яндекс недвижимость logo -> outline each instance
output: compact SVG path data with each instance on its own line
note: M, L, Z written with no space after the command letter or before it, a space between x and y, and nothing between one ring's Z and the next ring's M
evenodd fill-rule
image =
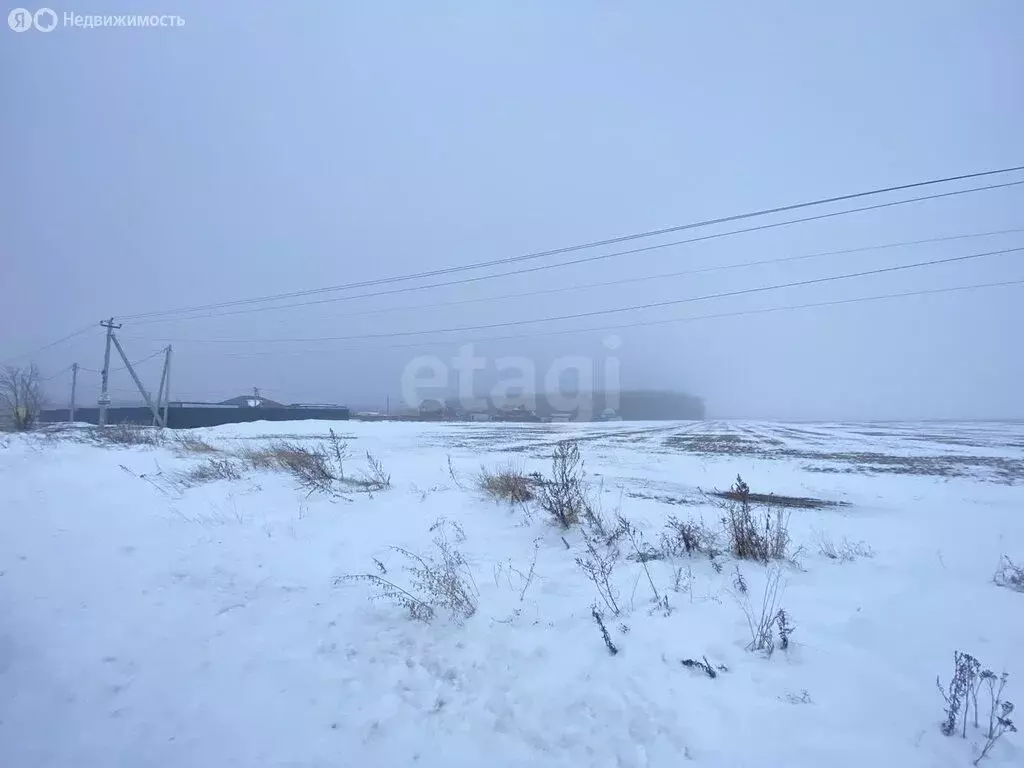
M15 8L8 12L8 25L14 32L26 32L33 29L42 32L51 32L59 26L82 29L113 27L184 27L184 19L178 15L128 14L78 14L64 11L61 17L52 8L41 8L35 11L24 8Z
M44 32L52 31L58 24L57 12L49 8L42 8L34 12L21 8L15 8L8 13L8 24L11 29L17 32L22 32L34 29Z

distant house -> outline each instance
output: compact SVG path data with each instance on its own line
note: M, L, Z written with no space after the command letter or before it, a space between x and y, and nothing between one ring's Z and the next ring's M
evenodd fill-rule
M540 422L541 420L534 411L527 408L521 404L516 406L499 408L494 420L498 421L515 422Z
M219 405L247 408L282 408L286 406L264 397L257 397L254 395L243 395L219 402Z
M445 417L446 409L445 404L436 399L425 399L418 405L418 415L420 419L436 420L440 420Z
M360 421L384 421L387 417L383 414L378 412L368 411L360 411L353 414L352 419Z

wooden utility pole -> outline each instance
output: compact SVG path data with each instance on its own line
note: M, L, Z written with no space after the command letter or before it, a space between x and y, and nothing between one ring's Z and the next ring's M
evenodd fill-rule
M107 321L101 321L99 324L107 330L105 351L103 367L101 373L101 392L98 401L99 411L98 424L101 428L106 425L107 415L107 409L110 403L110 399L108 393L108 384L111 343L114 328L120 329L122 325L115 325L113 316Z
M75 421L76 400L76 391L78 367L79 367L77 363L72 363L72 375L71 394L69 408L69 422L72 423Z

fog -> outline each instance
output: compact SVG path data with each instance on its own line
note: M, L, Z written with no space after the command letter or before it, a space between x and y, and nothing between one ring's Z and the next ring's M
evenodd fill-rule
M1024 251L801 286L686 302L680 300L1023 246L1024 187L1015 186L884 208L564 266L561 262L907 197L1024 179L1019 172L431 278L169 316L128 317L443 269L881 187L1024 164L1024 4L1003 2L720 3L487 2L269 3L162 0L155 5L112 1L68 13L175 13L184 26L1 31L2 101L0 359L40 364L54 404L67 403L71 362L80 364L79 403L95 403L104 348L100 319L118 317L118 335L132 361L172 344L172 398L215 401L258 389L280 402L338 402L369 408L399 402L416 358L432 358L450 370L464 343L485 364L473 389L493 389L509 356L529 360L538 391L559 359L586 358L601 372L613 357L622 388L675 390L705 398L708 417L802 419L1024 418L1023 284L791 309L787 307L1024 279ZM993 231L998 234L725 269L729 265ZM138 399L126 370L110 374L113 399ZM550 265L547 269L417 290L413 287ZM147 388L158 388L160 356L138 365ZM44 345L91 324L90 331L37 352Z

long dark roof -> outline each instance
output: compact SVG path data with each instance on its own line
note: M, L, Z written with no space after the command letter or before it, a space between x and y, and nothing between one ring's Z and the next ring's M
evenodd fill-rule
M235 406L248 407L251 401L256 399L254 395L242 395L227 400L221 401L219 405L231 405ZM285 406L267 398L262 397L258 400L260 407L280 408Z

